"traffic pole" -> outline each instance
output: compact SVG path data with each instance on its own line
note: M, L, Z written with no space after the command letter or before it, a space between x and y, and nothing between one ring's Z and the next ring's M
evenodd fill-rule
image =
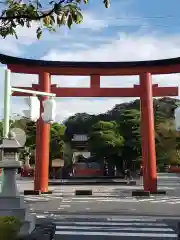
M3 138L8 138L8 135L10 127L9 120L10 122L10 105L11 89L11 84L10 79L11 71L9 69L5 69L5 73L4 88L4 112L3 129ZM2 170L1 181L3 185L4 180L4 176L3 169Z

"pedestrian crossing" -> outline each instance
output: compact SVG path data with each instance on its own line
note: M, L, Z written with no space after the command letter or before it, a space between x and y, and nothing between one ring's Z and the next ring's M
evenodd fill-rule
M74 203L104 203L108 202L121 203L123 202L128 203L144 203L151 203L153 204L162 203L174 205L175 204L180 204L180 197L170 196L163 197L161 196L140 197L125 197L123 196L117 197L104 196L100 197L94 196L90 196L86 197L86 196L79 197L73 196L65 197L61 194L53 194L51 195L29 196L24 196L26 202L47 202L53 200L59 200L63 202Z
M123 240L127 237L129 239L135 239L135 236L138 240L139 237L147 239L147 238L152 239L177 239L177 233L163 221L155 218L138 216L139 217L131 216L112 217L104 218L96 218L96 216L89 218L88 216L83 218L74 217L68 218L62 218L57 216L59 215L54 215L53 220L56 225L55 239L60 239L60 236L99 236L122 237ZM45 218L45 216L40 216L39 214L38 218Z

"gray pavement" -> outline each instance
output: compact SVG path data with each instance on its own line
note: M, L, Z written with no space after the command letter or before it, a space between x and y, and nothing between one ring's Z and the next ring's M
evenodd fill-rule
M178 216L180 219L180 208L179 206L180 198L178 203L174 202L171 202L171 198L167 199L154 197L155 198L147 199L141 198L143 199L129 198L121 198L113 197L115 198L107 197L77 197L59 197L59 199L52 199L49 201L46 199L42 199L38 201L34 201L26 198L26 200L30 205L32 211L48 213L52 213L61 212L61 214L78 214L97 213L105 214L103 213L110 214L126 214L137 215L135 214L151 215Z

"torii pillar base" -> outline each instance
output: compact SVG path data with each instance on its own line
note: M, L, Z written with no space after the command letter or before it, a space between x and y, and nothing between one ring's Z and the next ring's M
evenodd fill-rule
M24 190L24 195L29 196L27 195L32 195L36 196L41 195L46 195L51 194L54 192L52 191L42 192L39 190Z
M143 190L139 189L141 190L136 190L132 191L132 196L135 197L150 197L152 195L166 195L166 191L162 190L156 190L155 192L151 191L153 192L149 191L146 191L142 189Z

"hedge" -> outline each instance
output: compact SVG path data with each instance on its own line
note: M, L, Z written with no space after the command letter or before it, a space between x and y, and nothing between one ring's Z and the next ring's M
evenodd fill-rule
M12 240L16 239L17 236L19 232L21 227L21 223L20 220L12 216L0 216L0 240Z

